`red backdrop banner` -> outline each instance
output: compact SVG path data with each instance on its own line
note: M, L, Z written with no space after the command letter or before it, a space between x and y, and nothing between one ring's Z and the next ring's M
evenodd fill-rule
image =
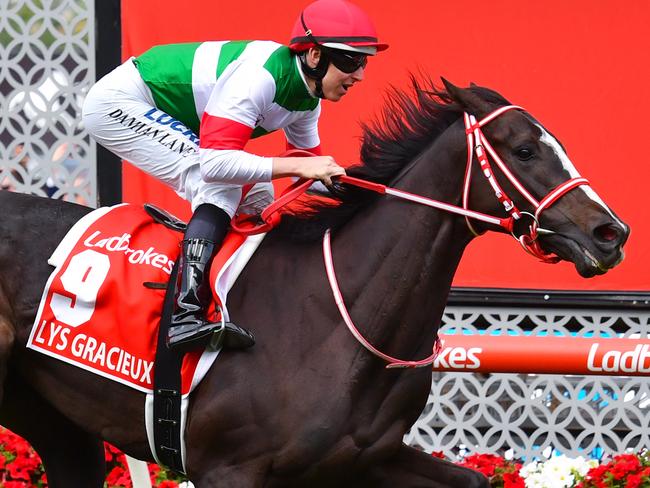
M435 79L442 75L460 86L473 82L496 89L512 102L525 107L562 141L574 163L601 196L633 228L623 265L603 276L583 281L568 262L552 266L539 263L521 251L513 240L495 233L476 240L468 247L454 282L455 286L501 287L578 290L650 290L648 206L644 199L650 175L646 152L646 125L643 115L650 112L650 99L645 88L650 72L645 56L650 50L650 37L646 33L650 15L650 1L636 0L626 2L582 0L550 0L543 2L459 0L455 2L360 0L356 2L374 18L381 40L390 43L390 49L370 61L364 81L349 92L340 103L324 102L320 126L324 153L332 155L345 166L358 161L360 123L378 116L388 86L407 87L410 72L425 73ZM168 0L122 0L123 57L140 54L154 44L219 39L270 39L286 43L294 21L307 0L281 0L273 2L196 0L186 3ZM153 201L187 218L189 208L170 191L126 164L124 171L124 199L130 202ZM264 155L276 155L284 149L282 134L275 134L249 143L247 150Z

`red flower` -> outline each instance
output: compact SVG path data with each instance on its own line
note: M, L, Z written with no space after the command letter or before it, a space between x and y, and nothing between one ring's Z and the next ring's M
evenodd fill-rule
M106 483L110 488L117 487L131 487L131 480L129 472L122 467L123 466L118 465L111 470L106 478Z
M8 465L7 470L12 478L15 480L31 481L32 475L39 467L41 463L39 458L31 453L25 455L16 457L16 459Z
M169 480L165 480L160 483L157 488L178 488L178 483Z
M642 479L641 475L637 474L633 474L628 477L626 481L625 487L628 488L637 488L641 487Z
M619 480L626 479L631 474L633 474L641 468L641 463L636 455L628 454L615 456L611 464L610 472L615 480Z
M159 465L155 464L148 464L148 468L150 476L156 476L160 473L161 469Z
M105 442L105 460L107 464L115 463L119 462L123 462L123 453L113 446Z
M489 478L494 475L496 469L504 467L506 463L505 459L495 455L489 454L474 454L465 458L460 464L460 465L480 472Z
M30 484L27 483L23 481L6 481L2 484L3 488L30 488Z
M525 488L525 483L523 478L519 474L518 470L515 472L503 473L504 488Z
M25 440L0 426L0 488L24 488L47 487L47 479L40 458ZM123 453L109 444L105 444L105 457L108 473L105 486L109 488L116 488L131 487L132 484ZM153 485L158 488L178 488L177 475L164 470L157 465L149 464L149 471Z

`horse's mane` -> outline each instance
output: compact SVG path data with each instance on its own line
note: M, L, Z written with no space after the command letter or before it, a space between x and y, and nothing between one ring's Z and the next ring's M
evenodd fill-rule
M388 90L384 107L378 117L369 124L362 123L362 143L360 154L362 164L347 168L347 175L387 185L405 166L428 147L452 124L461 117L463 110L444 89L437 87L430 78L410 75L410 88L403 90L393 87ZM333 198L328 201L305 202L285 215L275 232L296 240L319 240L327 228L335 229L341 226L360 210L379 197L376 193L347 185L335 188ZM472 84L470 90L483 99L497 105L508 105L508 101L495 91Z

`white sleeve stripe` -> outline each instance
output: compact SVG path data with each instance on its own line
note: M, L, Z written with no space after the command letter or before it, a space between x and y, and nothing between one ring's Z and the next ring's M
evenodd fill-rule
M245 48L239 57L240 60L249 62L253 61L257 66L262 67L266 62L272 53L282 46L274 41L254 41L247 44Z
M221 182L239 184L255 183L260 182L271 181L272 177L272 158L257 156L241 150L227 150L203 149L200 149L200 165L201 175L204 181L211 183Z
M205 110L210 115L230 119L255 128L259 114L263 113L272 102L275 95L275 81L267 70L253 65L243 65L235 62L230 65L219 78L215 90L216 95L211 98Z
M213 87L216 81L216 74L221 47L226 41L211 41L202 43L197 49L193 60L192 73L192 81L195 106L199 121L206 106Z

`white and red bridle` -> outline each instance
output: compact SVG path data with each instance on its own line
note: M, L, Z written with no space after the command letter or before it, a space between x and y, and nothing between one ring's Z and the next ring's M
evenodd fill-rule
M472 225L470 218L501 227L510 232L526 251L546 263L556 263L560 257L543 252L537 240L539 234L552 234L553 231L539 227L539 220L541 213L555 203L568 192L581 185L589 185L588 180L582 177L571 178L559 185L538 201L510 171L483 134L482 127L509 110L523 110L520 106L508 105L495 110L479 121L472 115L464 113L464 120L467 143L467 160L462 199L463 207L457 206L372 182L344 175L338 178L339 182L349 184L382 194L387 194L392 196L464 216L471 232L475 235L480 235ZM328 279L338 308L349 330L361 345L373 354L387 362L387 368L414 368L431 366L442 347L440 339L435 340L432 354L425 359L413 361L399 359L386 354L375 348L362 334L351 319L338 284L334 267L331 248L331 232L327 230L323 239L323 253ZM482 174L486 177L496 196L508 214L506 218L486 214L468 209L469 193L474 154L478 160ZM232 223L235 230L244 234L253 234L265 232L273 228L280 219L279 209L302 194L311 186L314 180L299 180L288 188L284 194L262 212L261 217L264 223L256 226L242 226ZM495 177L489 160L488 153L506 177L522 196L532 205L534 213L520 211L509 196L505 193ZM534 221L529 227L529 233L518 237L513 233L514 222L520 219L524 214ZM281 155L314 155L303 150L293 150Z
M472 162L475 154L483 174L490 184L497 198L511 217L506 227L526 251L543 261L549 263L554 263L558 261L558 257L544 252L538 244L537 239L540 233L550 234L554 232L539 227L539 220L541 213L555 203L565 194L578 186L589 185L588 180L582 177L571 178L559 185L539 201L530 193L512 173L493 148L481 130L483 126L509 110L524 110L520 106L508 105L494 111L479 121L472 115L464 112L464 122L467 141L467 161L462 200L464 209L468 209ZM488 153L505 176L525 199L533 206L534 214L520 211L504 191L497 181L488 158ZM515 220L519 220L523 215L527 215L534 221L529 227L529 234L523 234L517 238L512 229ZM475 236L479 235L472 225L468 217L465 217L469 229Z
M509 231L527 252L548 263L556 263L560 258L543 252L536 239L539 233L554 233L539 227L539 218L542 212L550 207L569 191L579 186L589 184L588 180L582 177L572 178L559 185L539 201L533 197L507 167L487 140L480 128L507 111L522 108L517 106L511 105L502 107L477 122L474 116L464 113L464 119L468 151L466 171L463 190L463 209L398 190L367 182L351 181L349 177L342 177L341 181L351 183L369 189L437 208L464 215L468 226L472 233L479 236L469 220L474 219L500 226ZM443 347L442 341L437 338L430 356L421 360L412 361L395 358L380 351L371 344L356 327L349 314L339 287L334 268L331 247L331 237L329 229L323 238L323 252L328 279L338 308L345 323L352 334L362 346L374 355L387 362L387 368L413 368L426 367L431 365ZM471 211L468 207L471 171L475 153L483 174L490 184L496 196L511 217L505 219ZM491 156L504 174L525 199L529 201L534 209L534 214L519 211L513 201L503 190L495 178L487 154ZM529 229L529 233L516 237L513 231L514 221L520 219L522 215L528 215L534 220Z

